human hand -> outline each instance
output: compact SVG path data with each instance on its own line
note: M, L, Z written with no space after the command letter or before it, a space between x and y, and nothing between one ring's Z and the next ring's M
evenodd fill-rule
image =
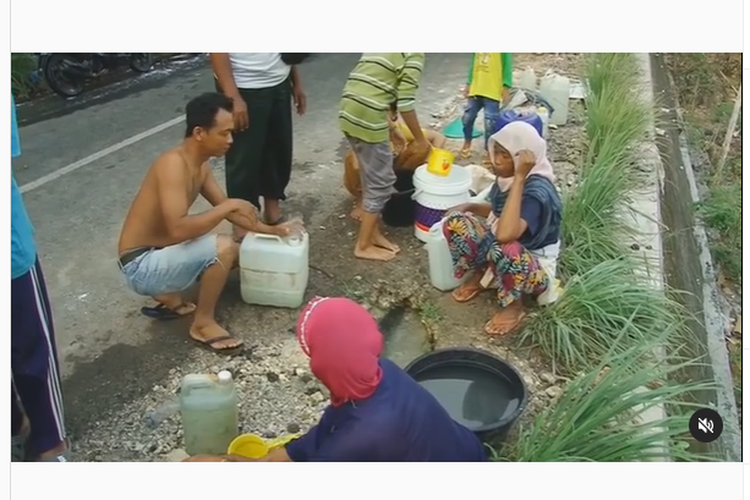
M536 164L537 160L533 152L525 149L518 152L514 157L515 173L516 177L525 179Z
M248 458L237 455L226 455L222 457L223 461L230 462L251 462L260 461L262 460Z
M224 462L228 461L224 457L215 455L199 454L200 455L195 455L182 460L182 462Z
M243 98L238 94L231 96L233 102L233 114L235 131L243 131L247 129L249 125L249 119L247 106Z
M395 126L390 129L390 139L393 144L394 148L396 152L401 152L407 145L407 141L402 131L398 126Z
M469 94L469 86L467 83L462 89L462 95L464 99L468 98Z
M292 93L293 100L295 108L297 112L300 116L304 115L306 111L306 95L304 91L301 86L293 86Z
M254 215L257 209L253 204L246 200L242 199L235 198L231 198L227 200L231 212L236 212L245 214L250 215Z
M502 103L503 105L507 105L509 103L510 99L510 91L509 87L505 86L503 86L502 93Z
M280 233L279 235L283 237L288 236L292 234L300 234L305 231L303 221L300 217L296 217L276 226Z
M465 203L449 208L446 212L446 214L454 212L462 213L471 212L471 203Z

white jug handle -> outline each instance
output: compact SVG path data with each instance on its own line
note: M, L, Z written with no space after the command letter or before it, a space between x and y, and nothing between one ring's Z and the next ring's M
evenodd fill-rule
M416 200L417 197L425 191L422 190L415 190L411 197L412 200Z
M254 238L265 239L271 239L276 240L280 242L284 242L280 236L276 235L261 233L247 233L250 235Z

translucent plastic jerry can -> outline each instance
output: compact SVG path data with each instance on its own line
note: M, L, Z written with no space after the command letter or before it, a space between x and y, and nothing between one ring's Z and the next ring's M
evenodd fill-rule
M428 253L429 275L432 286L441 291L450 291L460 286L465 279L460 280L455 278L453 270L453 266L449 248L442 231L444 219L431 227L428 233L425 247Z
M226 453L229 445L239 432L237 397L231 373L227 371L221 371L218 375L204 374L187 374L182 381L180 395L180 408L184 434L185 450L189 455L204 454L220 455Z
M571 83L569 78L555 74L548 74L541 78L539 88L539 92L544 99L549 102L553 110L550 117L549 123L553 125L564 125L567 121L569 105Z
M250 233L244 238L240 248L239 262L240 266L241 296L243 301L250 304L288 308L297 308L302 305L309 278L309 234L303 231L286 237L256 233Z
M533 68L527 68L521 72L519 76L518 87L526 90L533 91L537 91L537 77Z

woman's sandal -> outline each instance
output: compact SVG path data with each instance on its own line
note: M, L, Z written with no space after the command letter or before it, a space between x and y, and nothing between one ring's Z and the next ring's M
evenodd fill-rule
M507 320L501 323L502 327L500 330L492 317L484 326L484 332L488 335L494 337L498 337L507 335L517 330L521 324L527 313L522 310L514 321Z
M476 285L476 288L473 288L471 292L467 295L463 297L458 297L457 294L466 286L464 285L456 289L451 294L454 300L459 303L465 303L470 301L477 297L480 293L484 291L485 289L479 285Z
M472 150L470 149L462 149L459 154L460 158L463 159L470 159L472 156Z

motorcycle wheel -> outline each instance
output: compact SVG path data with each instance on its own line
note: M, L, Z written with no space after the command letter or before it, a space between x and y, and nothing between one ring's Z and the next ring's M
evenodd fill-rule
M133 71L140 73L145 73L150 72L153 66L153 55L149 53L132 53L130 60L130 66Z
M51 90L60 96L66 98L71 98L79 95L84 91L85 80L76 78L66 74L65 69L65 62L66 58L65 54L56 54L54 53L49 55L44 65L43 70L44 79Z

